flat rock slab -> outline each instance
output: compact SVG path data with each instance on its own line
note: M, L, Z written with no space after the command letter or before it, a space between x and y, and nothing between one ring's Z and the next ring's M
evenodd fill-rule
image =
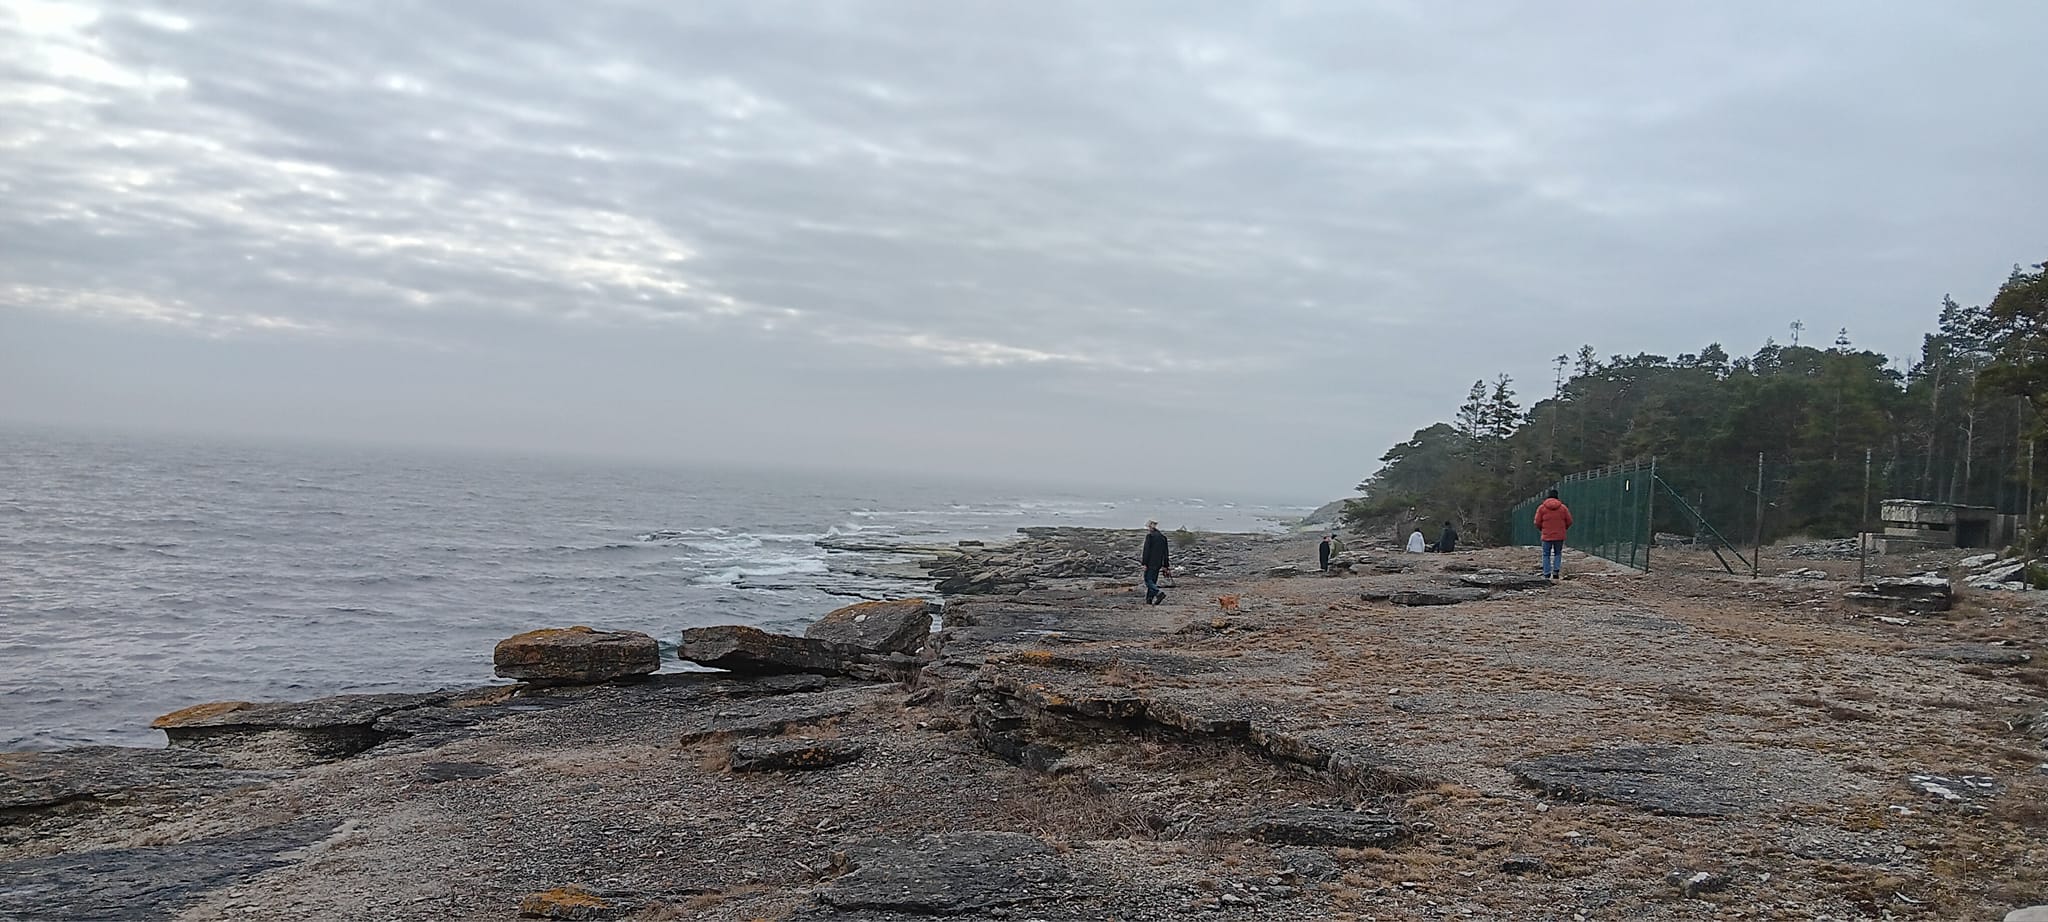
M1407 590L1395 593L1390 599L1393 604L1407 606L1438 606L1460 604L1485 600L1490 596L1490 592L1484 589L1473 587L1454 587L1452 588Z
M338 826L332 821L308 819L238 834L166 846L90 850L42 858L0 862L0 918L164 920L173 918L183 905L211 891L250 879L269 869L290 863L284 854L326 837Z
M1458 582L1466 586L1486 589L1509 590L1525 590L1547 588L1551 585L1551 581L1540 575L1498 570L1484 570L1477 573L1465 574L1458 577Z
M202 750L237 768L298 768L343 758L373 747L388 736L377 728L379 721L396 712L437 704L451 697L445 693L342 695L302 702L255 703L243 702L219 702L189 707L157 718L151 726L164 732L172 746Z
M752 737L777 735L795 728L823 725L853 713L856 703L842 696L835 700L819 700L819 696L808 695L799 697L758 699L741 703L732 709L697 716L693 726L686 727L679 740L686 744L721 736Z
M1729 816L1775 803L1816 799L1838 771L1826 761L1803 753L1754 751L1724 746L1671 745L1623 747L1556 754L1509 764L1507 770L1523 782L1557 798L1606 802L1670 816Z
M83 747L58 751L0 753L0 824L31 817L38 812L77 802L148 792L181 799L192 793L270 781L273 775L230 769L213 756L189 750L128 747Z
M599 631L584 625L561 629L542 629L519 634L498 643L493 652L494 671L498 676L541 684L590 684L657 672L660 666L659 646L651 636L637 631Z
M1047 844L1032 836L1005 832L966 832L926 836L910 841L870 840L846 847L839 857L852 870L818 893L819 901L842 912L878 911L928 915L958 915L984 912L1001 907L1070 897L1072 875Z
M922 599L862 602L832 611L806 629L807 638L855 647L868 652L914 654L925 644L933 622L931 604Z
M1918 658L1936 659L1962 663L1989 665L2017 665L2027 663L2032 657L2028 654L2011 648L1982 644L1953 644L1915 648L1902 651L1901 655Z
M1362 847L1387 845L1399 840L1405 833L1404 826L1387 814L1307 807L1292 807L1253 817L1246 829L1246 835L1264 842L1299 846Z
M774 739L770 740L747 740L733 744L729 768L737 772L786 771L801 771L828 768L856 760L865 753L867 747L855 742L833 739Z

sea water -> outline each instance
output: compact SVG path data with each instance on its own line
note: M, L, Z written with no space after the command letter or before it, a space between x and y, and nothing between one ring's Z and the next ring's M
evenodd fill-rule
M177 708L207 701L300 699L340 693L423 690L490 683L492 645L506 636L534 628L578 624L644 631L670 644L684 627L732 622L791 632L842 603L928 592L929 583L902 579L901 556L824 548L819 539L839 538L860 546L1000 540L1029 525L1136 527L1151 517L1171 528L1247 531L1270 528L1306 509L1201 498L1148 497L818 473L776 473L350 447L275 445L184 437L86 435L42 429L0 428L0 749L163 742L148 721Z

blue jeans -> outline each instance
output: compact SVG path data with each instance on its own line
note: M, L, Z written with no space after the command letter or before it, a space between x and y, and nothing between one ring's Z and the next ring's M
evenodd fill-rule
M1561 576L1562 564L1562 557L1565 541L1561 540L1543 540L1542 545L1542 566L1544 575L1553 578Z
M1148 566L1144 569L1143 581L1146 588L1146 598L1148 602L1157 596L1163 595L1157 584L1161 568Z

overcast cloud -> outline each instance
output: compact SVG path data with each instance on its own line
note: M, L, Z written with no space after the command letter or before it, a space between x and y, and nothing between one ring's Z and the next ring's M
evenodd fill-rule
M1450 413L1473 378L1511 372L1529 400L1550 390L1550 357L1589 342L1601 352L1689 352L1713 340L1744 354L1803 318L1812 337L1908 354L1945 293L1983 302L2014 263L2048 259L2048 133L2039 47L2048 7L2031 0L1967 3L874 3L242 2L8 2L0 22L0 418L712 460L930 470L1316 499L1345 492L1393 440Z

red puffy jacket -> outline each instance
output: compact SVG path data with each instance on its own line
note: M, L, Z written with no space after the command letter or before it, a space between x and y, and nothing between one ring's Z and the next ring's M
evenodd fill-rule
M1573 521L1569 508L1560 500L1553 497L1545 500L1539 507L1534 516L1534 523L1539 530L1541 539L1545 541L1566 541L1568 531Z

